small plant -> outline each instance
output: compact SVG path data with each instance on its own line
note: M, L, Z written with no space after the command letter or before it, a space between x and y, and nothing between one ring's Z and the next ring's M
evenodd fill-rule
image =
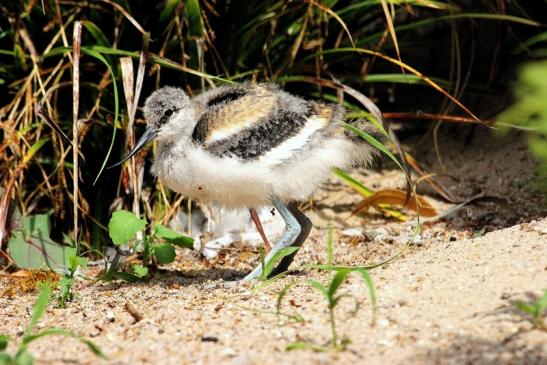
M319 345L306 342L297 342L289 344L285 349L288 351L300 349L310 349L316 351L345 350L350 341L346 338L339 339L338 333L336 327L335 308L344 297L356 298L351 295L346 293L338 293L339 289L346 280L349 275L353 272L359 273L368 289L372 303L372 313L374 319L376 311L376 299L374 285L370 276L365 268L361 267L340 267L334 265L334 244L332 224L329 223L326 249L327 261L327 265L314 265L315 268L334 272L326 286L316 280L306 280L305 282L322 294L326 299L329 312L329 319L331 330L331 337L330 344L326 346ZM281 314L281 307L283 299L292 287L299 283L299 281L293 281L284 287L278 294L276 309L278 316ZM351 315L356 315L359 309L359 305L357 301ZM290 316L302 318L299 314Z
M34 356L26 349L31 342L43 337L53 335L57 335L74 338L86 345L90 351L99 357L106 359L106 357L98 347L91 341L79 336L72 332L61 328L49 328L37 333L34 332L34 327L44 313L47 307L49 299L52 293L52 285L50 282L42 283L42 289L35 303L29 324L15 354L10 354L5 351L11 338L5 334L0 334L0 365L33 365Z
M132 267L133 277L141 278L147 276L150 268L158 265L172 263L176 258L175 246L193 249L193 239L183 235L157 223L152 226L150 234L144 234L142 239L136 241L134 247L135 251L142 254L142 265L135 265ZM108 226L110 236L115 245L125 245L131 240L137 237L138 231L143 233L148 221L139 218L134 214L129 211L121 210L113 213ZM113 275L122 279L128 276L119 275ZM157 240L162 240L164 243L156 243Z
M76 273L79 268L86 269L88 261L87 258L78 256L70 256L68 260L68 271L59 282L59 292L57 295L57 300L60 307L65 308L68 302L75 300L76 294L72 290Z
M517 309L523 313L527 314L532 316L532 321L535 327L535 328L547 331L547 327L543 324L543 316L547 309L547 290L545 290L542 297L535 302L527 303L520 301L514 304Z
M376 306L376 300L374 288L371 278L366 270L359 268L352 269L350 268L337 268L333 267L332 269L335 273L331 278L327 286L316 280L305 281L313 288L320 292L326 299L329 312L329 319L331 330L331 337L330 344L326 346L319 345L306 342L297 342L289 344L286 348L287 351L302 349L310 349L316 351L331 351L329 350L341 351L345 350L350 341L347 337L339 338L336 326L335 309L342 298L348 297L356 299L352 295L345 293L338 294L338 290L352 272L358 272L362 277L368 288L372 302L372 308L373 316L375 316ZM288 293L285 289L278 295L277 309L280 309L282 298ZM354 310L351 313L352 316L356 315L359 309L359 304L356 302ZM286 288L295 284L290 283Z

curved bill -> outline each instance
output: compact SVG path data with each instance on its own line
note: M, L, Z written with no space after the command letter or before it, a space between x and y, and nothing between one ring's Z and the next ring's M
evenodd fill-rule
M149 126L137 142L134 148L119 162L115 164L108 167L109 169L121 165L132 157L141 149L148 143L154 139L158 133L157 127Z

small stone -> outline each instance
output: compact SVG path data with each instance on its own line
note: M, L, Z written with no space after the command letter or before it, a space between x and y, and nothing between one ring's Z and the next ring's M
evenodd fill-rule
M227 347L222 350L222 355L225 356L229 357L233 357L237 355L236 351L232 348Z
M115 316L113 312L112 311L108 311L106 314L106 318L108 322L112 322L111 323L115 321Z

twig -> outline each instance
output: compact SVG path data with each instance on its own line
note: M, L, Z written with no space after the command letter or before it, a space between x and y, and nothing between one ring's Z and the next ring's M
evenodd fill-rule
M76 21L74 24L73 37L73 137L73 200L74 242L78 242L78 207L79 185L79 166L78 161L79 156L78 125L79 93L79 71L80 49L81 41L82 25L80 21Z

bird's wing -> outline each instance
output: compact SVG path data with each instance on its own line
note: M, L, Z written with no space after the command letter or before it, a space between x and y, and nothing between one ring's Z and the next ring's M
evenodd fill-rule
M238 88L226 88L220 92L202 99L201 104L209 103L210 111L206 108L194 131L194 140L210 153L220 157L235 157L245 160L264 158L275 164L289 158L295 151L313 147L312 139L319 135L331 135L340 131L335 122L343 120L344 110L341 106L305 100L286 93L270 85L263 84L258 86Z

